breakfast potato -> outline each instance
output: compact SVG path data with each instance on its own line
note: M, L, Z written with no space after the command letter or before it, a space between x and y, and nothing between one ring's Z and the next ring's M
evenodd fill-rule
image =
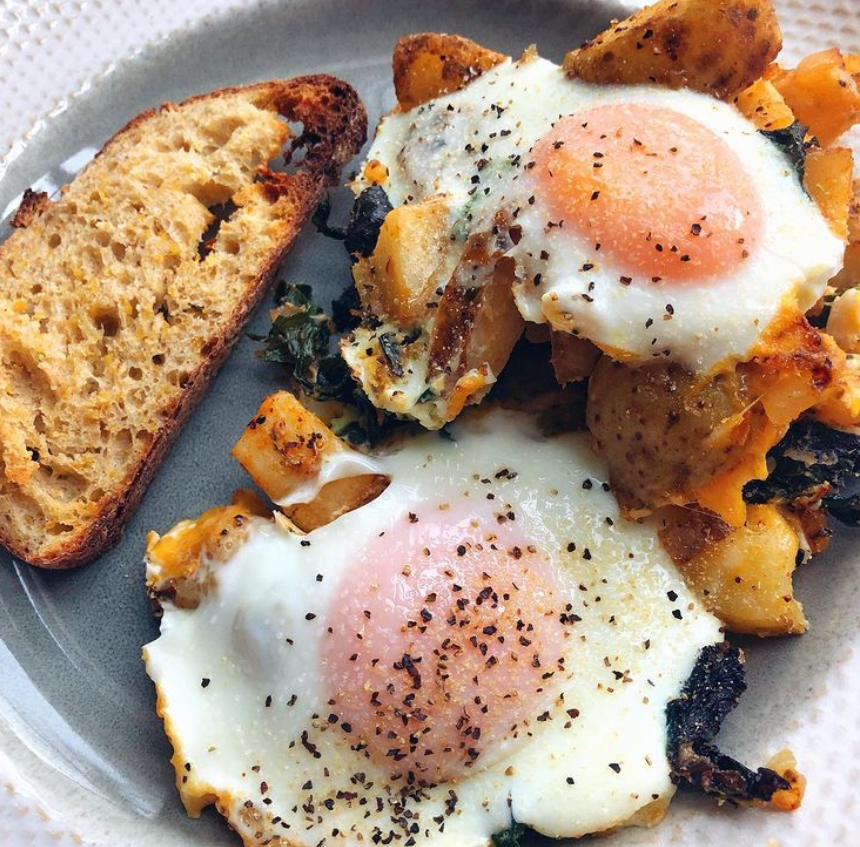
M380 229L375 249L370 257L360 259L353 267L353 277L363 305L379 318L407 325L425 318L428 312L427 304L438 287L446 285L459 257L450 249L449 230L447 223L448 206L444 198L434 197L420 203L400 206L388 212Z
M674 87L686 87L709 93L722 99L729 99L745 89L760 77L779 52L782 42L781 32L771 0L661 0L616 25L565 57L564 68L568 74L598 84L630 84L651 82Z
M343 444L321 420L306 409L292 393L279 391L266 398L234 447L232 454L271 500L276 502L286 497L302 485L316 478L326 456L345 449Z
M437 393L448 401L444 420L453 420L462 410L466 403L473 403L482 398L504 366L523 331L524 323L514 301L512 290L516 266L511 258L494 259L487 251L488 236L476 236L471 240L439 302L429 354L429 375L443 378L443 389ZM481 282L472 286L463 283L467 279L471 282L477 275Z
M860 289L854 288L845 291L832 302L826 328L828 333L844 352L851 354L860 354Z
M786 70L776 66L768 69L767 77L779 91L799 121L809 127L810 133L817 137L822 146L826 147L860 120L860 87L857 80L847 68L845 58L836 47L805 57L794 70Z
M379 496L389 484L388 478L380 475L362 475L332 481L323 486L316 497L312 501L286 508L285 512L295 526L305 532L310 532L333 521L337 518L362 506Z
M601 355L600 350L588 340L576 337L571 334L552 330L550 337L551 345L551 360L557 381L562 385L585 380L591 375Z
M835 235L842 239L847 239L849 234L849 214L853 191L854 159L852 149L840 147L832 147L825 150L813 149L807 152L804 182L807 191L817 204L828 221Z
M462 36L433 33L420 33L402 37L395 47L393 59L394 85L400 110L406 111L439 96L459 89L472 79L504 60L506 56L488 49Z
M710 544L689 560L676 563L689 588L699 596L705 606L722 620L731 632L768 636L804 633L808 626L801 604L793 597L792 578L799 548L799 539L790 524L775 507L768 505L749 506L746 523L723 538Z
M816 405L812 414L817 420L837 429L849 429L860 426L860 356L848 355L822 402ZM850 302L845 311L854 311ZM845 316L850 319L850 314Z
M695 492L717 477L724 469L738 465L747 457L748 442L756 432L766 428L766 419L760 408L745 415L749 401L738 373L719 376L701 388L694 376L675 363L630 367L604 357L593 371L588 388L587 421L597 448L609 464L612 485L623 508L632 513L676 502L683 503L695 501ZM738 424L734 430L727 422Z
M704 383L677 364L663 363L631 367L603 358L589 381L587 419L596 446L609 463L611 479L623 509L634 515L665 505L698 503L735 527L743 524L747 514L742 492L746 482L767 476L766 455L800 414L826 400L843 370L845 355L828 336L815 330L802 317L778 322L765 333L753 360Z
M267 397L233 449L233 455L274 503L288 496L305 484L311 483L318 477L326 457L350 449L324 423L289 392L281 391ZM338 517L374 499L387 487L388 481L383 475L361 474L325 483L311 501L286 507L285 513L299 529L307 532L329 523Z
M769 80L760 79L738 94L734 101L736 106L743 115L755 124L758 129L764 131L773 131L787 128L795 122L795 116L776 87Z

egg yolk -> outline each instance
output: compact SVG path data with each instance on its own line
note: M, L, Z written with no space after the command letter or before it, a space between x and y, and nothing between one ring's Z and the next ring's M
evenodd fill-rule
M404 519L404 526L372 541L345 575L327 619L330 631L324 649L324 673L334 719L356 745L407 785L430 785L448 781L488 762L489 751L499 752L499 744L527 733L528 727L552 706L556 680L563 678L565 646L574 617L563 603L550 567L516 531L500 524L488 509L486 515L452 515L450 510Z
M609 256L631 273L640 274L652 282L671 281L693 282L731 274L750 256L763 235L765 218L757 191L739 158L724 140L708 128L679 112L630 103L600 106L562 119L533 147L533 169L542 201L552 217L547 226L574 230L594 246L596 254Z

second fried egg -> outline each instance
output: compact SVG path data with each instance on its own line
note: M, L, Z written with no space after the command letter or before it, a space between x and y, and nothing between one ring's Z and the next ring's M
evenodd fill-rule
M384 164L382 185L395 206L441 196L448 205L451 237L456 245L475 232L505 229L513 244L509 252L517 261L516 302L525 319L590 339L616 358L642 363L656 358L677 361L693 372L708 372L749 358L767 328L780 316L805 312L821 297L827 281L840 269L844 247L802 185L787 156L730 105L700 93L652 86L596 86L566 77L560 67L529 54L519 61L502 63L461 89L404 113L392 113L381 124L368 160Z

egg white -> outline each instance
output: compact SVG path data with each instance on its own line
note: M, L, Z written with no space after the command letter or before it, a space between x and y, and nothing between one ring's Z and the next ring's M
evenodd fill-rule
M161 636L145 648L146 667L159 692L159 707L174 747L180 792L192 812L211 798L248 845L263 845L276 835L295 845L373 843L374 836L401 835L397 843L481 847L515 819L553 837L574 837L633 822L656 822L674 790L666 757L666 702L677 696L704 646L721 641L720 624L692 595L658 541L655 526L624 521L606 484L607 470L591 452L583 433L544 438L529 418L519 413L479 410L464 416L452 427L455 442L427 432L375 463L393 482L377 500L303 537L261 518L250 521L248 539L228 562L214 566L214 583L196 610L165 605ZM329 722L321 669L325 611L338 600L338 580L349 570L362 543L405 526L410 512L423 516L459 503L485 502L489 492L548 559L578 620L569 639L562 702L557 701L549 720L532 723L529 731L462 779L403 798L383 767L351 749L349 737Z
M787 156L729 104L700 93L652 86L597 86L567 77L559 66L531 55L517 62L505 61L458 91L403 113L393 113L382 121L367 159L381 161L389 171L383 186L395 206L442 193L449 198L451 232L461 243L469 233L490 229L499 208L515 216L523 235L511 252L519 266L516 302L525 319L590 339L616 355L642 362L657 358L677 361L698 373L747 358L765 329L786 309L808 310L822 295L827 282L841 267L845 244L832 233L816 204L807 196ZM569 229L546 229L551 217L527 168L530 148L562 117L610 103L638 103L676 111L701 123L726 141L744 165L745 174L725 174L725 180L754 179L764 209L766 228L762 241L738 273L708 281L671 285L640 277Z

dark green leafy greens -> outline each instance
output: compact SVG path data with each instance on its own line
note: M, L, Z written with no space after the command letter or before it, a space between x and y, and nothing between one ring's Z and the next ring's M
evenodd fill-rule
M509 828L493 835L492 840L494 847L520 847L521 840L527 831L527 827L519 822L513 821Z
M384 332L379 335L379 341L381 350L388 364L390 370L393 375L397 377L403 377L404 371L402 357L402 346L397 340L394 332Z
M354 257L359 256L368 257L374 252L382 225L387 215L393 207L384 189L380 186L371 186L363 191L355 200L350 217L350 221L345 233L345 248Z
M669 702L666 711L668 735L667 754L670 762L672 779L678 784L685 784L704 793L732 803L753 800L769 801L776 791L790 789L790 784L773 770L766 768L751 769L719 751L713 742L725 718L735 707L746 687L742 652L725 643L704 647L692 672L679 697Z
M346 363L333 346L334 332L338 328L312 299L310 287L305 285L281 284L276 295L279 306L284 307L284 313L276 317L267 335L251 337L264 343L259 355L264 361L282 365L293 388L316 400L337 400L348 406L353 413L336 434L356 445L373 445L392 433L401 423L394 418L376 409L353 379Z
M326 196L313 215L312 221L319 232L325 236L344 241L347 251L354 260L359 257L368 257L374 252L381 228L386 216L393 207L384 189L380 186L370 186L362 191L353 203L348 224L345 228L330 225L331 207L330 197Z
M251 336L256 340L263 341L265 346L260 356L265 361L284 365L298 381L302 381L311 368L329 347L331 332L329 320L312 301L309 286L303 285L282 286L278 294L279 306L290 306L295 308L277 316L267 336Z
M753 504L772 502L789 505L811 503L821 500L821 505L840 521L852 525L860 525L860 496L852 489L860 478L860 436L834 429L813 420L803 419L794 423L785 437L768 453L768 465L772 469L767 479L750 481L744 488L744 499Z
M812 147L817 145L817 141L806 141L808 127L796 121L785 129L769 130L760 130L761 134L778 146L788 157L795 170L802 185L804 184L807 151Z

